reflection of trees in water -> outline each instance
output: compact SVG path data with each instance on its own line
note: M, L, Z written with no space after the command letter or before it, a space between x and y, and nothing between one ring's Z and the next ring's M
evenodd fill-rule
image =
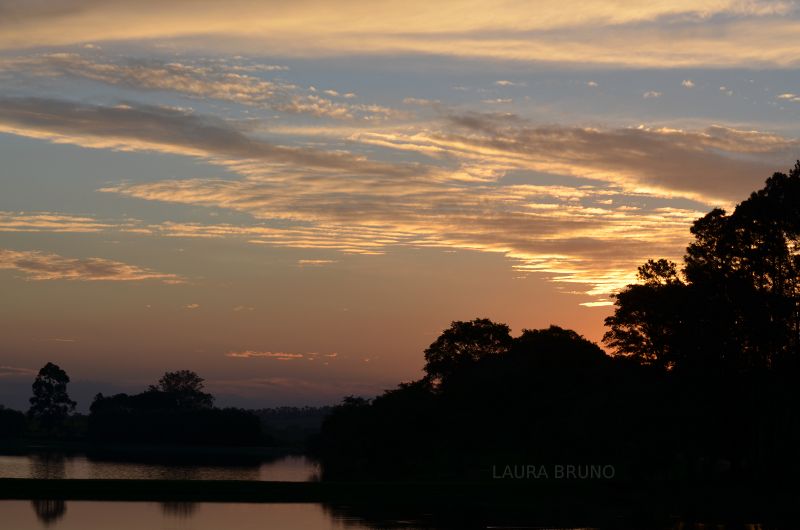
M65 464L66 460L63 454L59 453L39 453L31 455L29 461L31 469L31 477L38 479L61 479L66 478Z
M161 502L161 510L164 515L184 519L191 517L196 511L198 507L198 503L192 502L168 501L170 502Z
M55 523L65 515L66 511L66 503L62 500L33 500L31 503L38 519L43 525L48 526Z

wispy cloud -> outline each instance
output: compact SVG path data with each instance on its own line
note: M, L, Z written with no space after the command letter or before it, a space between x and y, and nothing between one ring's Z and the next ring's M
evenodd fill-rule
M101 232L113 228L119 228L119 224L109 224L88 216L70 215L53 212L16 212L0 211L0 232L30 232L87 233Z
M53 77L68 77L89 80L114 86L143 90L174 92L192 98L219 100L294 114L308 114L313 116L340 119L361 119L372 120L403 116L402 112L375 104L356 104L345 101L357 97L352 93L341 94L327 89L321 95L313 88L305 88L283 80L269 80L248 73L254 68L220 61L198 61L194 63L128 58L111 60L61 52L0 58L0 69L20 74Z
M245 351L230 351L225 354L226 357L237 358L268 358L281 361L307 360L312 361L318 359L330 360L335 358L339 355L336 353L319 353L315 352L305 353L278 352L266 351L243 350Z
M298 265L302 267L307 266L320 266L332 264L337 262L336 260L324 259L298 259Z
M376 163L348 153L323 151L314 148L281 146L246 134L243 130L230 123L215 117L198 115L179 109L142 105L94 106L53 99L24 98L20 99L0 99L0 131L25 136L87 147L126 150L152 150L200 157L243 161L254 160L276 164L292 164L309 168L352 171L362 174L417 174L420 170L412 165Z
M23 273L25 278L29 280L66 280L89 281L128 281L157 280L167 283L177 283L183 281L179 275L158 273L152 270L117 261L100 258L69 258L55 254L38 251L19 251L0 248L0 269L13 270Z
M31 369L27 368L10 366L5 365L0 367L0 379L5 378L26 378L35 377L38 373L38 371Z

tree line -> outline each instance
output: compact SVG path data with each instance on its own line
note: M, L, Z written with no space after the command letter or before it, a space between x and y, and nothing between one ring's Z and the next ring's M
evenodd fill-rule
M88 417L75 414L76 402L70 398L66 388L71 379L57 364L47 363L39 372L32 385L33 394L27 414L0 407L0 438L17 438L24 435L53 440L84 440L92 442L215 445L252 445L267 444L273 442L262 430L261 420L253 412L235 408L215 408L213 395L204 391L204 379L194 372L186 370L165 373L157 382L138 394L95 395Z

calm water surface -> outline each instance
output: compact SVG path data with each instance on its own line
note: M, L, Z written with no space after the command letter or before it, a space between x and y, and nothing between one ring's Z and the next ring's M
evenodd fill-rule
M348 510L334 509L319 504L185 503L66 501L0 501L0 529L19 530L274 530L333 530L402 528L407 530L438 529L528 529L575 530L579 528L533 524L491 524L475 525L474 521L439 522L434 524L406 519L377 517L373 512L365 520ZM662 525L613 525L605 528L636 530L758 530L793 528L797 526L763 526L755 523L734 525L687 523L676 521ZM591 530L594 526L581 526L580 530ZM427 516L417 520L426 522Z
M361 523L357 520L338 517L318 504L247 504L225 503L153 503L74 501L0 501L0 528L18 530L50 529L59 530L260 530L268 529L283 530L363 529L378 528ZM419 528L412 525L405 528Z
M168 462L150 463L107 461L89 459L84 456L28 455L0 456L0 477L9 478L56 478L79 479L123 479L218 480L295 481L313 481L318 472L317 465L304 456L286 456L269 462L254 462L249 464L185 463L172 463Z

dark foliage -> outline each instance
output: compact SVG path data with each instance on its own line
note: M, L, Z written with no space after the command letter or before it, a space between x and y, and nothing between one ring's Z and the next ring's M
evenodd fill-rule
M28 412L28 416L37 421L45 431L52 431L58 429L75 409L76 402L71 400L67 392L67 385L71 379L58 365L48 362L39 372L32 385L33 395L30 399L31 406Z
M18 438L24 433L26 426L25 415L21 412L6 408L0 405L0 440L13 439Z
M328 406L316 407L282 407L254 410L253 412L260 418L265 436L269 438L272 445L284 447L306 447L314 437L318 436L323 420L330 412L332 407Z
M106 397L99 393L91 404L88 432L90 439L95 441L133 443L167 443L209 445L251 445L263 442L259 418L251 412L233 408L220 409L211 407L213 397L203 391L203 379L189 371L165 373L158 385L151 386L147 391L135 395L119 394Z
M166 372L159 380L157 385L150 385L149 390L153 392L160 392L171 397L174 401L174 407L181 409L198 409L209 408L213 407L214 397L210 394L203 392L204 380L194 372L189 370L180 370L173 372Z
M766 185L737 206L731 215L717 208L696 221L691 230L696 240L688 247L682 270L665 260L650 261L639 269L640 284L629 286L616 296L616 311L606 322L610 329L604 339L617 355L631 356L638 361L672 371L704 376L720 372L742 374L782 367L795 369L800 357L800 204L800 162L787 174L777 173L767 180Z

